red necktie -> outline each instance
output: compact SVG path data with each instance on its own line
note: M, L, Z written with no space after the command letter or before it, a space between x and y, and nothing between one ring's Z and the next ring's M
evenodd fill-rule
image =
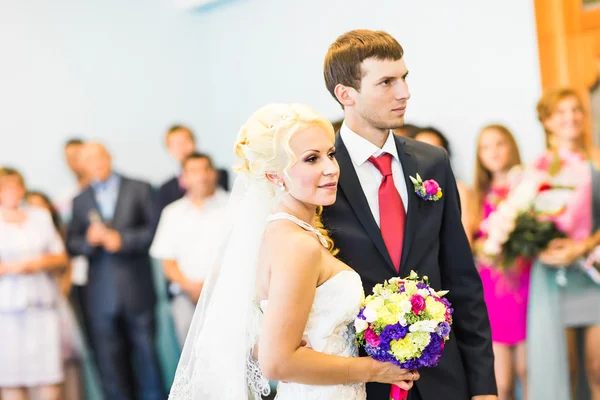
M369 160L379 171L382 175L382 181L379 188L378 193L380 220L380 227L383 239L396 271L399 272L401 259L404 235L406 215L402 199L396 188L393 177L391 165L393 156L389 153L385 153L376 158L370 156Z

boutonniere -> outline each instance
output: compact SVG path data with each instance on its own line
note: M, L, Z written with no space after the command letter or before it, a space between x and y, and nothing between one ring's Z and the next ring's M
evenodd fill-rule
M442 198L443 194L441 189L439 185L436 181L432 179L424 181L422 179L417 172L416 177L408 176L414 185L414 189L416 194L422 199L426 201L437 201Z

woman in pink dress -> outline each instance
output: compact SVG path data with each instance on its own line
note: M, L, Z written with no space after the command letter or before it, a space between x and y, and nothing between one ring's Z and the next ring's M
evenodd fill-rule
M499 400L513 399L515 375L526 388L526 358L525 345L528 291L530 263L521 260L511 267L501 269L482 257L477 257L491 326L495 360L495 370L499 396ZM485 229L485 224L488 217L507 196L509 187L509 170L520 163L519 151L514 137L506 127L501 125L490 125L483 128L478 137L474 188L477 206L476 217L480 222L480 232ZM477 249L481 240L476 240L475 248Z

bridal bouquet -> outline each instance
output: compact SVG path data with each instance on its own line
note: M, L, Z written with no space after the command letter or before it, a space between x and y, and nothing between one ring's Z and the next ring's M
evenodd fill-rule
M524 170L513 171L512 175L516 177L506 199L498 205L497 210L490 215L481 228L485 239L481 250L485 256L492 259L498 267L505 268L512 266L519 257L533 258L546 248L551 240L569 235L578 227L566 226L573 221L573 214L586 207L587 196L583 193L576 193L579 188L586 188L589 181L589 168L580 156L564 151L549 153L541 157L530 167Z
M423 367L433 367L437 365L450 334L453 310L448 300L443 297L448 291L437 292L430 287L426 276L421 280L412 270L410 276L404 279L394 278L375 286L372 294L366 297L355 322L357 344L364 347L367 353L376 360L394 363L402 368L411 370ZM409 393L394 385L390 394L390 399L395 400L405 399Z

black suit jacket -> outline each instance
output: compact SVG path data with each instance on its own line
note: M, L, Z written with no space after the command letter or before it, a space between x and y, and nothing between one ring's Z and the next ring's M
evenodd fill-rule
M447 153L442 149L407 138L395 137L397 148L408 190L408 206L400 273L395 271L378 226L373 217L347 149L339 134L336 140L337 156L341 171L336 203L324 209L323 220L340 252L339 257L361 275L366 296L370 294L374 285L396 276L406 277L414 269L421 277L427 276L432 287L437 290L449 290L447 297L454 309L452 332L438 367L420 370L421 378L416 384L417 390L423 400L451 399L461 400L482 394L496 394L496 387L490 326L481 283L461 221L458 191ZM438 201L424 201L417 196L409 176L415 177L417 173L424 179L434 179L440 184L444 196ZM390 385L367 384L368 400L388 399Z
M150 260L148 253L153 234L152 223L153 211L152 187L147 183L131 179L121 176L117 200L112 221L104 221L120 233L122 240L122 250L111 255L99 247L92 247L86 240L86 231L90 224L89 217L90 210L99 210L92 186L86 189L74 199L72 219L68 230L67 243L69 252L73 255L83 255L89 259L88 282L82 289L82 299L84 307L92 315L99 313L113 314L122 309L131 312L142 312L154 307L156 299Z

